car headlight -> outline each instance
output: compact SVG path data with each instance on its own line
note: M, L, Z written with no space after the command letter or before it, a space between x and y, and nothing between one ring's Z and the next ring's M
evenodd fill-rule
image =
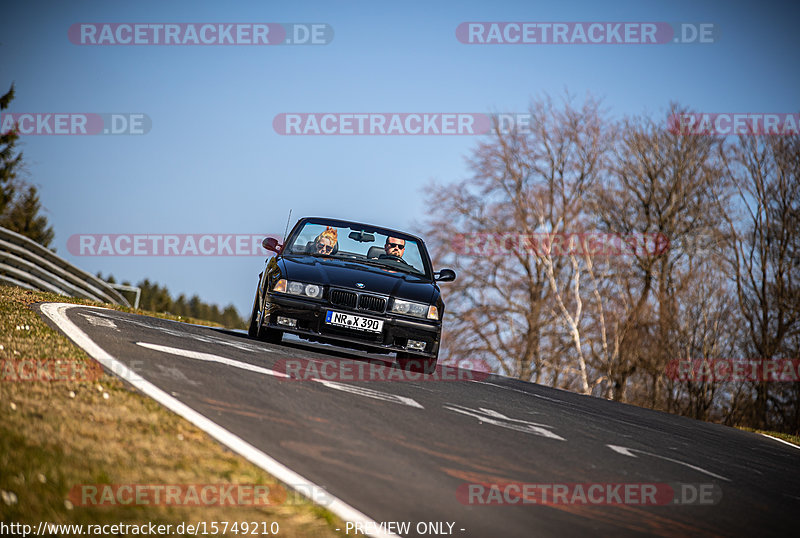
M278 292L310 297L313 298L320 298L322 295L322 290L321 286L314 284L310 284L294 281L289 281L285 279L279 279L275 284L272 289L273 292Z
M390 311L394 313L404 314L416 317L432 319L438 319L438 311L435 306L397 299L394 298Z
M279 292L286 293L287 285L287 281L284 279L279 279L273 286L272 291L275 292Z

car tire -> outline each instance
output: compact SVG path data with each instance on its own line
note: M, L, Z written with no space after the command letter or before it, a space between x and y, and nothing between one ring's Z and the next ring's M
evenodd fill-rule
M281 343L283 334L283 331L263 326L263 308L259 311L259 315L257 323L257 336L259 339L268 343L277 344Z
M438 360L438 357L429 358L404 352L397 352L397 365L402 369L410 372L419 373L430 375L435 372Z
M282 331L275 329L262 327L262 320L263 310L259 310L259 296L257 291L254 301L250 322L248 329L248 335L266 342L276 344L281 343L283 334Z
M283 331L278 330L270 328L263 328L260 332L260 339L266 342L274 344L278 344L282 342Z
M250 319L248 330L248 335L254 338L258 338L259 321L258 318L259 314L258 307L259 292L257 290L255 297Z

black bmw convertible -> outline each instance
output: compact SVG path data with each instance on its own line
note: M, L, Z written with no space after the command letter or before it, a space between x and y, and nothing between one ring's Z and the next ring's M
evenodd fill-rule
M250 335L273 343L281 342L283 333L294 334L304 339L371 351L396 352L399 367L418 372L433 373L438 357L444 307L437 281L453 281L456 275L450 268L434 273L429 255L422 240L407 233L367 224L325 218L309 217L298 220L282 245L275 238L265 238L263 246L277 255L268 259L257 287L248 331Z

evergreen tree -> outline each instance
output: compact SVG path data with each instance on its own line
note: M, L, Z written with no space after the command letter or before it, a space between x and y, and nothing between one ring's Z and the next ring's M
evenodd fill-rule
M242 325L242 321L237 311L233 305L229 305L223 310L220 322L226 327L237 327Z
M22 152L16 152L16 146L19 136L17 129L12 129L5 132L0 132L0 226L4 227L21 234L48 248L54 239L54 233L45 216L41 215L41 205L36 187L25 185L18 177L22 164ZM0 97L0 114L7 109L15 94L13 83L8 92Z
M17 130L10 130L6 132L0 132L0 215L5 214L7 207L12 203L15 193L15 180L18 170L21 165L22 153L15 154L15 146L19 136ZM11 89L0 98L0 114L8 108L9 104L14 99L14 87L12 83Z
M188 301L184 294L179 295L177 299L173 299L166 286L160 286L147 278L136 284L141 290L140 302L139 307L144 310L169 313L174 315L219 323L228 328L244 328L245 322L239 315L235 307L231 304L223 308L203 302L198 295L193 295ZM97 277L111 283L115 282L114 276L110 274L104 278L99 271Z
M0 226L21 234L48 248L54 239L54 231L48 224L47 218L39 214L41 209L38 193L35 187L29 186L12 204L0 217Z
M173 303L173 308L172 313L179 316L188 317L188 308L185 295L181 294Z

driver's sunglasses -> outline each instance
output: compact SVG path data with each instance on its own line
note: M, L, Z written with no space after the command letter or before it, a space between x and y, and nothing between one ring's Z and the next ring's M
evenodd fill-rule
M317 252L320 253L332 253L333 249L333 247L327 245L321 244L317 246Z
M405 246L404 244L392 243L388 243L387 245L389 249L394 248L396 248L402 250L403 250Z

